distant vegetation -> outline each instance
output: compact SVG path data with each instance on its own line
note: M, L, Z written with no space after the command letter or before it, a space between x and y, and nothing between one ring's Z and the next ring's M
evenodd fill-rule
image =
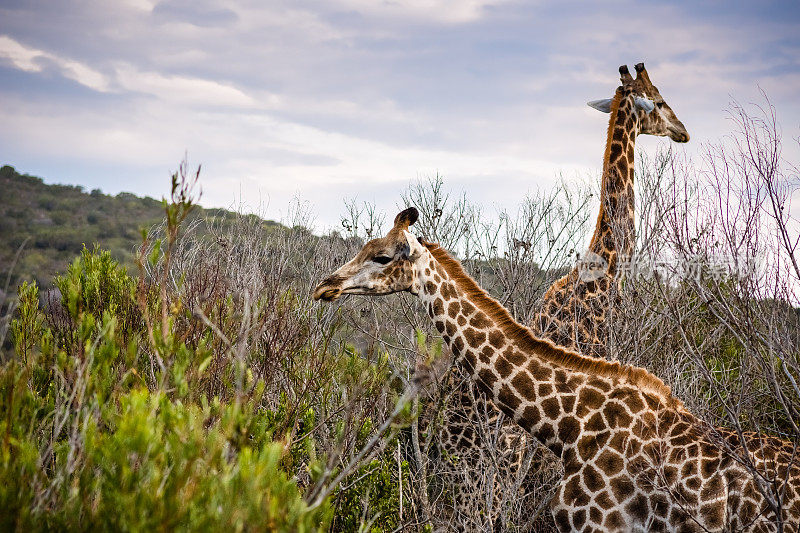
M141 229L150 228L163 220L165 211L161 201L148 197L142 198L124 191L115 196L103 194L99 188L87 193L82 186L45 184L41 178L19 173L11 166L0 167L0 191L3 191L0 206L0 272L3 284L17 252L21 249L19 259L12 271L11 288L16 287L22 280L35 281L42 287L50 287L55 274L63 270L85 246L90 249L95 245L111 254L122 266L133 267L135 248L141 244ZM222 209L203 209L199 207L192 214L192 218L203 222L226 219L232 213ZM268 225L276 223L264 221Z

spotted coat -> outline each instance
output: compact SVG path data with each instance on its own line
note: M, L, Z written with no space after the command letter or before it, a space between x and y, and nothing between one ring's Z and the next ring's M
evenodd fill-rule
M796 459L797 445L775 439L751 438L748 452L738 449L733 436L706 426L693 416L662 381L645 370L569 351L541 338L519 324L463 271L460 264L437 245L421 242L406 230L418 218L415 208L400 212L388 237L370 241L355 258L324 280L314 291L314 299L333 300L344 294L380 295L405 290L417 295L461 367L497 407L528 433L562 459L566 472L550 505L554 519L560 531L729 531L737 527L750 531L776 531L775 517L736 456L749 452L770 482L783 484L782 515L785 531L797 531L800 523L800 465Z

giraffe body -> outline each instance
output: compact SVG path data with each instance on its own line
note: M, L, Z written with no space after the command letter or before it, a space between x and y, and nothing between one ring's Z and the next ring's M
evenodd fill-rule
M433 244L421 242L406 230L417 218L413 207L399 214L388 236L368 242L357 256L321 283L314 292L315 299L333 300L344 294L382 295L406 290L418 295L438 330L464 370L497 407L564 461L565 475L550 506L557 526L562 531L728 531L735 527L751 531L775 531L774 519L760 492L754 489L752 477L713 437L714 433L691 415L663 382L643 369L581 355L534 336L529 329L515 322L508 312L480 288L446 252ZM784 531L797 531L800 520L800 465L791 463L793 444L769 438L750 448L753 454L785 487L783 503Z

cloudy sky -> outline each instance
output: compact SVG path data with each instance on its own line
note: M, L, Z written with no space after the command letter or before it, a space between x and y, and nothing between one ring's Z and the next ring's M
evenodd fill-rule
M495 0L332 0L318 1L96 0L64 2L0 0L0 162L52 182L77 184L111 193L127 191L159 197L165 194L169 175L187 151L190 164L202 164L203 203L208 206L265 205L265 216L281 219L294 196L310 202L320 228L336 225L344 197L372 201L381 209L393 210L409 181L442 173L449 187L464 191L485 206L513 207L525 191L553 186L559 176L599 176L607 117L585 106L586 101L611 96L618 83L617 66L644 60L654 82L693 135L685 150L691 155L731 131L725 110L732 97L743 103L757 101L760 86L775 105L788 145L800 132L800 6L797 2L608 2L604 3ZM646 151L668 141L649 138L638 141Z

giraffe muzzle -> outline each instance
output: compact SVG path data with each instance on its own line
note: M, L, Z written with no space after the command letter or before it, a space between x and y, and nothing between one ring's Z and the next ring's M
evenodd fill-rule
M315 300L321 300L329 302L335 300L339 298L341 294L341 290L337 288L325 287L326 286L321 286L314 290L312 297Z
M333 301L339 298L342 294L341 284L338 279L335 279L333 275L320 283L313 291L312 296L313 300Z
M688 133L685 128L671 127L668 129L670 138L674 141L680 143L685 143L689 141L690 137Z

